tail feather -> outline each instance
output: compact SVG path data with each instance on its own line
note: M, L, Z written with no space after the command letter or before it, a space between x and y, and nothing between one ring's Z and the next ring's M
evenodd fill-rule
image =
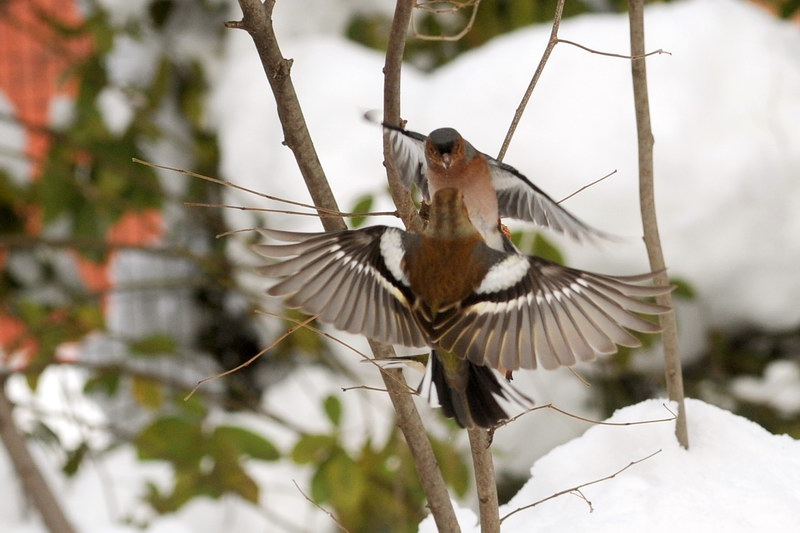
M431 358L431 381L436 390L439 402L444 415L455 420L461 427L475 427L490 428L510 417L498 402L498 398L525 403L533 403L526 397L517 391L510 391L511 385L502 385L490 367L476 365L468 361L462 361L467 367L466 380L462 388L449 380L443 364L434 350Z

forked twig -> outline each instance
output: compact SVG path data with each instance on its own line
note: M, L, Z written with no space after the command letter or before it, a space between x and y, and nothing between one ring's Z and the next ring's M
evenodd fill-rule
M457 34L453 35L435 35L425 34L418 32L413 17L411 20L412 29L415 38L422 40L433 41L444 41L453 42L462 39L473 27L481 0L474 0L465 2L457 2L453 1L447 2L455 7L442 9L440 8L430 8L418 3L413 7L432 13L453 13L458 11L467 7L472 7L472 11L466 26Z
M310 498L299 486L297 482L293 479L292 481L296 488L307 501L328 515L330 519L334 522L339 529L345 533L351 533L335 516L335 515Z
M500 162L504 157L512 138L547 61L556 45L561 42L572 45L594 54L626 59L640 59L657 54L671 54L670 52L660 49L647 53L642 52L637 54L627 55L597 51L573 41L558 38L558 34L565 0L558 0L555 12L550 36L546 47L530 82L518 106L497 158Z
M609 422L592 419L580 416L557 407L551 403L543 405L532 407L513 417L498 424L494 429L496 429L511 423L523 416L529 413L543 409L550 409L570 417L596 425L615 426L626 426L641 425L655 423L667 422L675 420L678 416L665 404L661 405L672 415L668 418L656 419L628 422Z
M630 468L651 458L663 451L660 449L645 457L631 462L610 475L584 483L575 486L555 493L547 497L527 505L518 508L502 517L500 521L501 523L508 518L513 515L524 510L529 509L550 500L568 493L576 493L589 504L590 512L594 510L591 503L580 490L588 486L612 479L619 475Z
M364 361L376 366L383 375L397 383L399 386L407 389L410 394L417 394L416 390L410 387L404 380L400 380L395 374L386 370L372 358L339 338L311 325L306 321L302 321L283 316L263 310L256 310L256 313L291 322L320 335L321 335L341 345L363 358Z
M277 339L268 346L260 351L245 362L225 371L198 381L195 386L184 399L185 401L191 398L199 388L205 383L231 374L243 368L248 366L264 354L273 348L286 338L312 321L317 318L315 314L304 321L290 328Z

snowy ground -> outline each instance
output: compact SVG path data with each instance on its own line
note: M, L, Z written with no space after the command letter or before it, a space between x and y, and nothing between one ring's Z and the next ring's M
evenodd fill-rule
M749 324L778 329L800 324L800 276L800 87L800 31L749 5L734 0L698 0L649 7L646 13L648 48L673 52L648 59L656 155L657 195L661 233L671 274L688 280L697 289L697 300L680 310L683 350L690 357L702 349L707 327ZM621 531L664 530L679 523L682 531L789 531L800 522L800 447L790 438L769 435L752 423L700 402L688 403L692 448L688 453L676 448L669 423L624 427L598 426L536 461L532 479L504 512L567 488L606 476L661 448L659 454L611 479L582 490L595 512L580 497L566 495L508 519L503 531ZM601 229L633 237L630 243L594 249L559 241L572 264L618 275L646 269L637 212L635 140L628 61L595 56L561 43L552 56L506 159L557 199L616 168L618 174L566 203L576 215ZM298 30L280 41L285 55L295 59L292 75L321 160L342 208L349 209L365 191L383 195L377 208L386 208L380 131L360 119L364 111L381 106L381 56L330 34L321 36ZM424 132L445 125L456 127L481 150L496 154L515 108L544 47L550 28L535 26L495 40L428 76L407 67L403 79L403 114L412 129ZM210 118L220 134L224 178L260 191L301 201L308 199L289 150L284 147L271 96L249 37L243 32L230 32L226 57L218 66ZM311 532L333 527L290 484L296 478L302 487L308 474L287 464L252 466L252 473L266 488L261 508L230 499L194 502L177 514L155 518L147 531L163 533L282 530L285 521ZM37 451L81 533L134 532L133 525L119 525L120 518L147 516L137 501L144 479L166 480L168 472L158 465L136 463L132 450L122 447L69 481L62 478L45 450ZM542 453L586 430L586 424L540 411L499 432L495 444L500 465L524 473ZM591 414L587 391L567 373L520 373L515 384L542 403ZM563 22L560 35L596 49L624 53L627 49L627 19L609 15L581 17ZM321 397L340 385L317 371L288 379L264 401L315 424L319 406L306 392L311 380ZM738 383L738 394L775 402L766 392L782 387L781 405L796 412L800 377L796 364L777 365L765 381ZM0 531L42 533L43 528L16 490L0 502ZM662 418L666 411L654 400L616 413L614 421ZM315 220L270 216L271 227L317 230ZM0 487L17 487L7 458L0 453ZM378 380L374 370L343 353L366 382ZM79 390L80 376L52 376L63 387ZM245 213L227 213L236 228L253 225ZM352 434L361 436L370 419L347 420ZM256 420L242 420L280 441L280 435ZM31 402L20 383L12 388L16 401ZM236 194L230 203L257 205L257 199ZM77 513L89 500L98 502L97 513ZM469 510L462 513L465 532L475 523ZM61 407L56 397L45 405Z
M613 478L580 488L580 494L570 493L516 513L502 523L503 533L586 531L597 533L641 532L664 533L678 531L687 533L719 531L738 533L793 531L800 522L800 442L786 436L771 435L755 423L700 401L688 400L687 405L692 448L687 452L679 446L672 435L673 423L653 423L625 426L597 425L582 436L554 449L532 466L530 480L509 503L500 508L501 517L556 493L610 476L633 462L640 461ZM661 419L669 415L662 400L653 399L619 410L607 422L616 424ZM471 510L461 510L459 517L463 533L480 532L475 515ZM420 533L436 532L430 517L420 526Z

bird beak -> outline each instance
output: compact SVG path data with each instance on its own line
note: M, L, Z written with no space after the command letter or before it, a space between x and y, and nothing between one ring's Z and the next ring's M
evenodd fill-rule
M446 153L441 156L443 166L446 168L450 168L452 161L452 156L450 153Z

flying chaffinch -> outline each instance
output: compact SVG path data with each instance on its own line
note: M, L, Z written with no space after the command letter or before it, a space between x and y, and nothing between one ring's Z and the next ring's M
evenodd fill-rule
M653 278L653 273L630 276L607 276L566 267L538 257L500 251L487 245L469 217L463 192L455 188L443 188L434 192L430 222L422 235L384 226L322 233L303 233L258 229L264 236L293 244L254 246L255 251L268 258L293 258L258 268L261 275L285 278L266 291L273 296L287 296L287 303L341 329L393 344L435 348L431 362L432 380L445 413L464 427L489 427L508 417L496 397L508 398L513 389L499 381L491 369L552 369L594 359L597 354L615 353L618 345L634 347L641 344L627 329L650 333L659 332L658 326L633 313L660 314L669 309L641 299L669 292L672 288L636 284Z
M385 132L389 135L395 164L403 184L409 189L414 185L419 188L426 203L439 190L446 187L456 187L463 191L470 218L489 246L499 250L516 251L500 231L499 217L509 217L532 222L560 233L564 233L581 242L600 238L614 240L613 236L592 228L571 214L516 169L477 150L453 128L438 128L427 136L386 123L382 123ZM375 121L372 112L366 114L366 119Z

